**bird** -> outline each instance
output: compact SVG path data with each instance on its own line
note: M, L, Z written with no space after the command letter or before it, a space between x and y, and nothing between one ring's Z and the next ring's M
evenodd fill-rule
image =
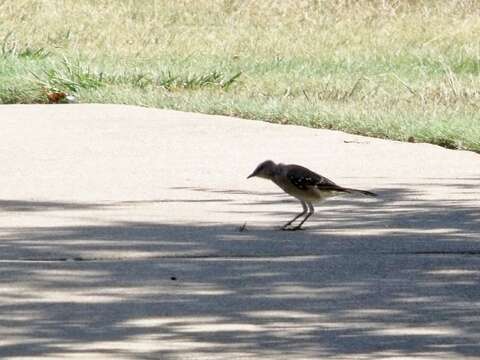
M276 163L271 160L266 160L258 165L252 173L246 178L258 177L273 181L277 185L288 194L298 199L301 203L303 211L288 222L280 229L285 230L300 230L302 226L314 213L314 208L313 203L318 203L330 197L347 193L360 194L368 196L376 196L378 195L370 191L356 189L343 187L338 185L324 176L320 175L305 167L294 164L288 164ZM296 227L291 225L302 216L305 216Z

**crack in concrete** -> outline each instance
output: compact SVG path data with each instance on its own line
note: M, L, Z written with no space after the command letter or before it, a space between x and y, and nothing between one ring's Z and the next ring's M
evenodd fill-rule
M391 256L404 255L422 255L435 256L439 255L444 256L453 255L472 256L476 256L480 255L480 250L470 250L466 251L424 251L402 252L374 252L350 254L339 253L317 254L272 255L265 254L263 255L201 255L172 255L145 257L119 257L115 258L111 257L104 258L98 257L89 258L85 257L68 257L34 258L0 259L0 262L103 262L126 261L152 261L165 259L166 260L213 260L232 259L236 260L265 259L273 259L318 258L328 256L353 256L378 255L378 254Z

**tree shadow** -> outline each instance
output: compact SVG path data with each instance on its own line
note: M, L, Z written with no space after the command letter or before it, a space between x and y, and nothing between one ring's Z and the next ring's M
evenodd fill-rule
M1 309L2 321L0 352L3 358L77 355L143 359L220 358L359 358L400 357L477 358L480 351L480 320L478 316L480 269L480 241L480 209L473 203L457 200L417 200L423 190L379 189L379 200L370 201L359 198L342 198L318 207L318 215L304 232L282 232L270 227L248 224L243 231L234 223L213 224L112 221L97 225L3 228L0 237ZM258 200L248 201L248 193L233 193L243 197L234 199L219 197L233 211L272 211L281 218L288 213L270 206L285 203L283 196ZM2 203L1 211L45 211L53 209L82 210L78 204L28 204L20 201L19 205ZM98 209L125 205L120 203L84 204L85 208ZM476 189L465 188L474 198Z
M100 209L104 208L108 206L108 204L92 203L82 203L55 201L45 201L23 200L8 200L0 200L0 211L11 212L38 212L42 211L75 210Z

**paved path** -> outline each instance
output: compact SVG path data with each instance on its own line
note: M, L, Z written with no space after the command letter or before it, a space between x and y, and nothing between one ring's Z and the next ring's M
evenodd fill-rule
M342 133L229 118L114 105L73 105L0 106L0 359L50 358L61 359L314 359L480 359L480 155L469 152L451 151L430 145L393 142ZM324 203L302 232L282 232L277 229L302 207L265 180L245 178L259 162L267 159L304 164L342 185L377 191L380 198L340 197Z

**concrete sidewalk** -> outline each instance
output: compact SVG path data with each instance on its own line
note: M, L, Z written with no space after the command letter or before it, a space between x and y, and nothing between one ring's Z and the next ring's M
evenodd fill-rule
M480 154L447 150L433 145L401 143L336 132L214 116L114 105L16 105L0 107L0 161L2 172L0 179L0 358L197 359L256 358L269 359L407 359L480 359ZM269 158L278 162L303 164L343 185L377 191L380 198L338 197L317 207L317 212L301 232L282 232L277 229L302 208L268 181L245 178L259 162Z

